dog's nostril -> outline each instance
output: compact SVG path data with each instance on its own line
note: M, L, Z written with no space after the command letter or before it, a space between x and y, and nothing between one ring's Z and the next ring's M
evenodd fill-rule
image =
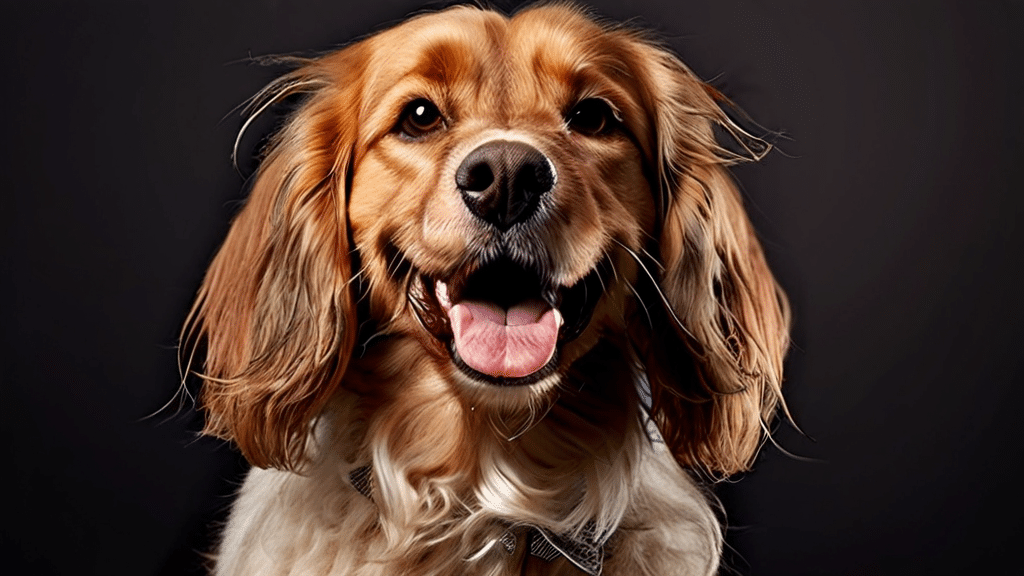
M553 184L551 172L545 158L542 157L533 162L525 162L521 170L516 172L514 187L528 194L541 194L550 190Z
M547 157L534 147L521 142L497 140L483 144L468 154L456 172L456 184L462 193L464 203L478 217L504 231L515 224L526 220L534 214L543 195L553 189L556 177L551 164Z
M479 193L484 191L491 187L494 182L494 176L490 165L485 162L481 162L468 167L464 164L458 171L456 175L456 184L462 191Z

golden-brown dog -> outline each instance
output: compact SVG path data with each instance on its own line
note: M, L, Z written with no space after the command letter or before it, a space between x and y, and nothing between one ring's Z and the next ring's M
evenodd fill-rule
M256 113L290 94L306 97L270 145L250 196L206 276L192 318L192 333L206 342L203 402L208 433L233 440L254 466L231 513L216 559L216 574L453 575L558 574L655 575L716 573L723 538L715 513L685 468L723 476L749 467L777 404L789 322L786 302L770 272L724 166L744 158L715 144L714 125L758 158L767 147L738 128L718 106L724 99L670 54L635 31L596 23L574 7L545 5L508 16L467 6L424 15L321 58L307 60L257 96Z

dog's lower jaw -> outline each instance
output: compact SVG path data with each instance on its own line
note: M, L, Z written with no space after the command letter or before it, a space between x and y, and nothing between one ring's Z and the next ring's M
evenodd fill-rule
M562 378L561 373L553 372L529 385L519 386L497 386L489 382L474 378L463 371L456 368L452 373L452 379L462 391L463 396L472 409L494 409L498 411L507 411L532 405L539 406L544 404L552 389L558 386Z

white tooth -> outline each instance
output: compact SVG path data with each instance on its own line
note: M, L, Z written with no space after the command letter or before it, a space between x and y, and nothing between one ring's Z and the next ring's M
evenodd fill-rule
M451 308L452 305L449 297L447 285L443 282L438 280L435 285L435 292L439 301L444 308Z
M553 309L556 318L557 326L560 327L564 324L564 319L562 315L559 310L557 308Z

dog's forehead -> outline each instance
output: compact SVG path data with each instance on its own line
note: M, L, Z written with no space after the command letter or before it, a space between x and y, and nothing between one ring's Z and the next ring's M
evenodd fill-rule
M626 54L601 27L574 9L554 6L529 10L510 18L491 11L462 7L415 18L373 38L373 53L368 68L373 71L368 87L370 101L378 101L396 91L429 93L432 87L443 86L448 95L467 95L469 99L485 99L494 104L504 104L566 99L601 86L606 92L621 87L621 77L628 76Z

